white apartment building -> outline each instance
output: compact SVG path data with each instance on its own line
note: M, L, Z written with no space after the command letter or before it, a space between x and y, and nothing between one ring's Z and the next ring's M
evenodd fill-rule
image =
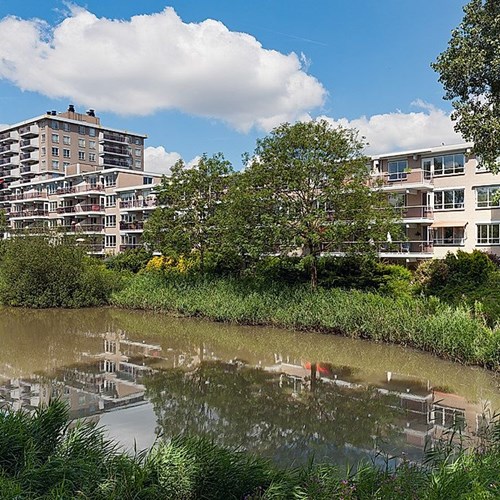
M500 203L494 193L500 194L500 176L486 169L472 153L472 143L460 144L392 153L375 156L371 158L373 179L380 182L383 190L387 192L391 203L401 211L401 220L406 237L404 241L393 241L389 233L387 240L379 249L381 257L411 262L431 258L442 258L450 251L454 252L458 250L470 251L477 249L500 255Z

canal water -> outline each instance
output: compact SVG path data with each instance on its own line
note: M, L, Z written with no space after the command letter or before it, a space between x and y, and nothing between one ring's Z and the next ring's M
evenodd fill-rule
M465 367L405 348L332 336L259 327L242 327L149 313L108 309L28 311L17 309L0 309L0 405L31 410L57 396L68 402L71 416L92 418L105 427L106 433L129 450L147 448L157 440L184 433L206 436L221 444L253 452L282 464L301 464L313 455L316 460L343 464L365 458L381 460L382 454L419 460L426 448L436 443L451 427L474 440L478 438L494 412L500 409L499 376L479 368Z

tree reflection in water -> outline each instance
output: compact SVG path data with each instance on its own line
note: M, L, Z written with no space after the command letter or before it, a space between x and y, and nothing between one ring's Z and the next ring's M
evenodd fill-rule
M187 372L179 369L159 372L145 379L146 396L153 404L158 424L157 432L167 439L178 434L202 435L210 438L218 444L248 450L273 459L280 463L295 463L303 461L312 454L319 460L344 462L347 454L352 455L358 452L371 450L382 441L399 441L395 423L400 413L397 398L369 387L338 385L335 380L317 377L319 367L315 364L309 365L309 376L303 377L267 371L242 364L217 361L203 361L195 370Z

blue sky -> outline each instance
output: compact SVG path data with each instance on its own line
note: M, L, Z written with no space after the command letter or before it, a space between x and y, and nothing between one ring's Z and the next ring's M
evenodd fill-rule
M63 111L71 101L80 110L95 108L104 125L145 133L149 135L147 161L152 170L160 170L180 156L189 161L200 154L221 151L240 169L242 152L254 150L255 140L283 120L326 118L335 124L358 127L369 142L368 153L458 142L449 119L450 104L442 99L443 90L429 64L445 49L452 29L460 23L464 0L335 0L169 1L128 2L111 0L79 2L0 0L0 124L14 123L52 109Z

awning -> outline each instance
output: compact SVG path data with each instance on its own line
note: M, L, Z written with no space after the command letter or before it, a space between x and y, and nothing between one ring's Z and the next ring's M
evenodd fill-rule
M467 225L467 221L435 221L431 224L430 228L451 227L464 227Z

